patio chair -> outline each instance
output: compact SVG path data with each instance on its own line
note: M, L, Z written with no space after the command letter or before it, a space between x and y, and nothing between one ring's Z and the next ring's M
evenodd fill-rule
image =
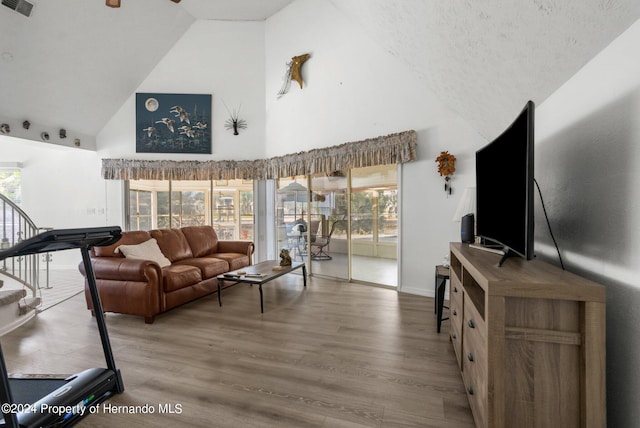
M333 258L324 250L330 243L332 235L338 222L339 221L335 221L331 226L328 235L324 236L316 236L314 240L312 235L312 242L310 243L311 253L311 259L320 261L321 260L330 260Z
M306 256L308 251L306 222L304 223L298 223L293 226L289 235L288 233L289 249L294 259L298 257L303 261ZM312 220L310 224L311 242L314 242L319 227L320 221L316 220Z

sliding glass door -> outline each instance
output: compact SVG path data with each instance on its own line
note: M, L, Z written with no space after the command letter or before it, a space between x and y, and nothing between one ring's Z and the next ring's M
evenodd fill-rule
M311 274L388 286L397 286L398 265L397 258L398 212L397 165L389 165L335 172L331 174L319 174L308 177L300 176L279 180L276 193L276 225L278 250L285 248L289 250L293 259L307 263Z

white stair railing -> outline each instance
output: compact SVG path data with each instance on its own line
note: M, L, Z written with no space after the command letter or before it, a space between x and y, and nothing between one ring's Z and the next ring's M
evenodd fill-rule
M43 229L37 227L24 211L4 195L0 194L0 219L2 222L2 227L0 230L0 250L4 250L22 241L36 235L45 229ZM0 264L0 273L10 277L18 281L31 291L32 297L36 297L39 286L39 263L38 254L28 256L16 257L4 259ZM46 266L48 271L48 262Z

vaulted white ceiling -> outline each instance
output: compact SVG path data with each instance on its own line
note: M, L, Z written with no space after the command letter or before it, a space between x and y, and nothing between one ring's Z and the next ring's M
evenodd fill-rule
M640 0L486 0L481 2L464 0L328 0L373 40L402 61L449 106L487 138L491 138L508 123L529 98L540 104L581 67L640 17ZM35 122L73 129L89 135L96 135L153 68L196 19L243 20L264 20L295 0L183 0L179 5L166 0L123 0L120 9L107 8L102 0L29 0L35 5L31 17L27 18L0 5L0 117L27 118Z
M486 0L480 1L458 0L330 0L335 6L366 31L371 38L410 67L439 97L447 105L470 123L485 138L492 139L505 128L530 98L539 105L584 65L640 17L640 0Z

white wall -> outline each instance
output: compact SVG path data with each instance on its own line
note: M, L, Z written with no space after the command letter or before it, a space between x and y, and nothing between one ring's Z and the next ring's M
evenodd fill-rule
M403 164L401 178L402 193L401 216L401 291L433 296L433 273L435 265L441 263L451 241L460 239L460 224L451 220L464 187L474 182L474 153L485 141L461 119L450 111L421 81L393 56L383 50L328 2L320 0L297 0L266 22L266 110L267 114L266 147L268 157L345 143L412 129L418 131L418 161ZM275 96L281 86L286 64L291 57L310 52L311 58L301 67L305 84L302 90L294 81L288 93L279 99ZM441 150L447 150L458 157L457 172L453 182L455 193L447 198L443 190L443 179L438 175L435 160Z
M102 226L106 225L105 181L100 177L100 162L95 152L0 136L0 162L22 162L21 174L23 199L21 207L38 227L52 227L57 229ZM54 252L52 265L58 268L76 268L81 259L79 250Z
M264 22L196 21L140 85L136 92L212 94L212 155L176 154L137 154L135 150L135 93L128 99L97 136L98 155L102 158L196 160L237 160L263 158L265 153L264 139L265 125L264 96ZM120 181L109 181L107 185L108 213L110 221L124 226L123 209L123 187ZM229 115L224 104L232 111L239 108L239 117L247 122L247 127L236 136L224 127Z
M607 292L607 363L608 427L638 427L640 408L637 404L637 393L640 389L640 373L636 367L640 350L640 263L640 123L640 57L635 53L640 42L640 21L638 21L536 109L536 176L542 188L549 216L567 268L604 284ZM538 254L558 263L541 211L538 206L536 229Z
M174 154L136 154L135 149L135 93L130 97L99 134L97 140L98 152L102 158L172 159L177 160L202 160L251 159L264 156L264 22L196 21L139 86L136 92L212 94L212 155ZM234 137L233 132L225 129L224 124L229 117L223 102L232 110L241 106L239 117L247 121L247 129L240 131L240 135Z

